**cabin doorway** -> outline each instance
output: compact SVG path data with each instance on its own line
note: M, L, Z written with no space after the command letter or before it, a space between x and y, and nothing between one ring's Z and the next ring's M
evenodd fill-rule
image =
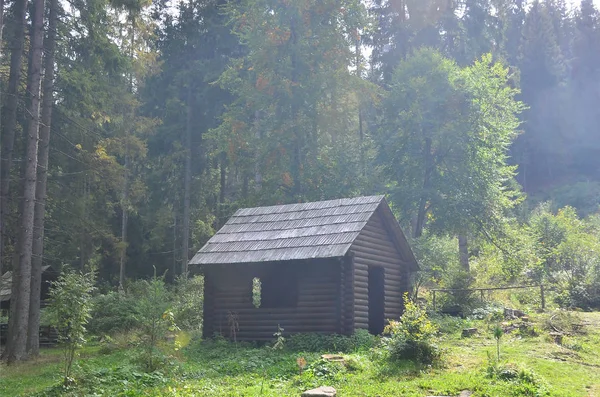
M374 335L378 335L383 332L385 323L384 314L384 304L385 300L384 295L384 269L381 267L369 267L368 274L368 306L369 332Z

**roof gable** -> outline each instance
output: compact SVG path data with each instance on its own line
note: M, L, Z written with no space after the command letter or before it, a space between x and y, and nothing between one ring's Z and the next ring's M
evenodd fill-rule
M307 203L240 209L227 222L198 252L189 263L193 265L209 264L246 263L339 257L344 256L352 244L373 214L377 211L381 204L391 213L383 196L369 196L347 199L341 199ZM395 219L402 238L406 241Z

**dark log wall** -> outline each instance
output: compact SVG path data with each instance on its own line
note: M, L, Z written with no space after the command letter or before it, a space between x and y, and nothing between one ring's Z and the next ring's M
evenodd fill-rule
M363 230L352 245L351 250L354 256L354 329L368 329L369 322L368 299L368 271L370 266L384 267L384 280L385 297L384 314L386 319L398 319L403 311L402 296L407 287L407 279L406 266L386 227L382 218L377 210L373 215Z
M353 287L354 281L354 275L353 256L349 255L341 259L341 265L340 269L341 273L340 278L340 333L346 335L352 335L354 328L354 291Z
M272 340L279 324L284 330L284 335L305 332L340 333L342 324L340 320L343 309L341 302L341 266L343 261L336 259L327 260L297 261L258 264L220 265L208 265L204 267L205 281L204 336L209 337L217 333L229 338L233 338L233 316L237 322L236 336L237 340ZM254 277L265 280L276 266L292 274L298 279L297 302L296 307L270 308L264 307L254 308L252 301L252 281Z

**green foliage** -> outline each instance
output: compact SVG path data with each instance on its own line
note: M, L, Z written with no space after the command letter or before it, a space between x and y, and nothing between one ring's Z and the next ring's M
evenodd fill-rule
M172 302L171 297L162 277L153 276L153 279L138 281L138 287L142 292L139 296L137 302L137 318L142 339L142 345L143 351L139 358L144 367L148 372L152 372L164 365L166 359L162 352L158 349L159 343L163 341L169 332L173 332L177 330L174 320L174 315L171 309Z
M555 215L549 211L549 205L542 205L533 214L530 221L537 240L538 255L542 258L541 266L538 270L539 277L556 285L560 292L556 302L565 307L600 307L600 241L597 236L600 229L600 225L594 217L583 220L578 217L576 211L571 207L566 207L558 211Z
M504 333L503 328L498 325L496 325L493 330L493 335L496 341L497 353L497 360L500 361L500 340Z
M415 278L413 286L413 298L416 299L420 291L421 287L438 287L450 269L456 269L460 267L459 260L458 244L455 237L432 235L426 232L422 237L411 239L411 246L420 266L420 269Z
M283 337L283 332L284 330L278 323L277 330L273 335L274 337L274 344L273 342L272 348L276 350L280 350L284 348L285 344L286 338Z
M52 283L50 291L50 302L48 309L51 325L57 329L59 341L63 348L64 360L63 374L64 378L64 385L72 382L71 373L76 351L86 343L86 326L90 318L93 303L91 295L95 287L95 274L92 272L85 274L73 271L67 271L62 273L56 281Z
M523 396L540 397L550 395L546 381L532 370L525 367L509 363L505 364L500 364L497 362L488 364L487 371L487 377L512 384L511 385L511 395L516 396Z
M413 359L422 364L431 364L437 361L441 358L441 352L433 340L438 330L436 325L430 321L425 310L410 301L406 293L404 299L405 310L399 321L390 320L389 324L385 328L384 333L391 335L386 342L392 360Z
M105 294L99 294L93 297L93 308L90 319L88 329L91 334L98 335L106 335L126 332L137 328L138 324L138 319L136 315L136 298L128 294L122 294L112 291L110 291Z
M286 349L290 351L311 352L335 352L348 353L358 351L365 351L370 349L376 345L378 338L370 334L365 330L357 330L352 336L318 334L294 334L288 337L286 343Z
M204 297L204 278L201 276L195 276L191 278L183 277L178 277L175 284L171 295L172 299L172 310L175 324L182 330L191 331L198 331L202 329L203 320L201 307L203 307Z
M515 99L517 91L508 84L508 70L500 64L492 61L491 55L486 55L469 67L462 68L433 49L419 49L396 68L390 91L383 102L383 117L377 138L378 148L378 162L392 187L391 198L406 220L416 220L414 235L420 237L426 224L436 233L455 234L494 228L500 221L502 212L514 206L519 193L508 183L515 175L515 167L507 165L508 147L517 134L518 115L524 108L523 104Z

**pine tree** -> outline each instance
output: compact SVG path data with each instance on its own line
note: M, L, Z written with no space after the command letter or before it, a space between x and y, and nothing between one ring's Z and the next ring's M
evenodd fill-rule
M546 7L536 0L532 5L525 19L518 63L521 78L520 82L523 101L531 108L523 114L527 122L524 126L525 132L517 141L514 149L517 159L522 165L521 179L526 190L546 180L553 178L554 169L565 161L564 154L561 150L559 122L556 118L560 107L560 94L561 84L565 79L565 64L554 32L554 28Z
M30 66L28 72L28 86L31 90L27 111L29 118L27 125L27 138L26 159L24 167L24 176L19 237L18 244L18 263L14 269L11 296L11 312L6 356L9 363L23 360L27 358L27 345L29 324L32 263L33 235L38 159L38 146L40 106L40 87L43 46L44 16L45 0L35 0L32 15L32 31L30 55Z
M52 120L52 108L54 104L54 70L58 12L58 0L51 0L49 7L49 17L48 30L44 48L46 52L44 64L44 77L42 85L42 93L41 116L39 132L38 166L37 173L33 235L30 305L27 341L27 350L30 357L35 357L39 355L40 298L41 296L42 268L44 248L44 227L48 172L50 135Z

